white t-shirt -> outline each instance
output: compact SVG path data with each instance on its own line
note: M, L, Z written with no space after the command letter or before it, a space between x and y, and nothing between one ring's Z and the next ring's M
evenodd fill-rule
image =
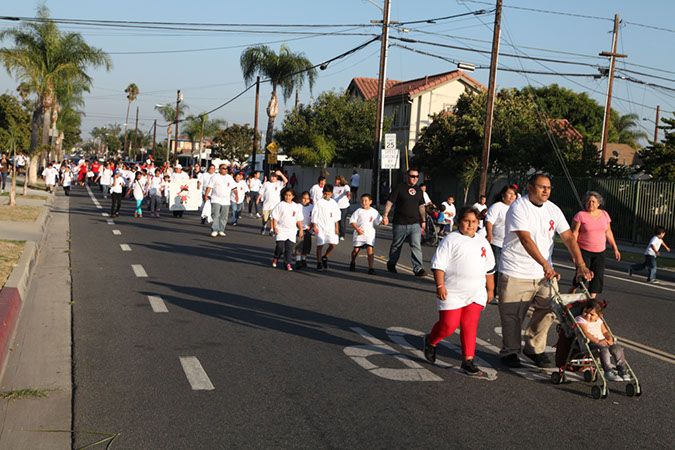
M110 185L113 177L113 172L110 168L106 169L105 168L101 170L100 177L100 184L103 185Z
M652 246L658 251L663 242L663 240L657 236L653 236L649 243L649 244L644 254L644 255L648 255L656 257L657 256L655 252L652 248Z
M111 193L116 193L121 194L123 191L123 189L126 184L126 180L120 176L121 177L113 178L110 189Z
M247 193L249 189L245 181L241 179L241 181L235 183L235 187L232 191L230 198L231 202L234 203L240 204L244 202L246 191ZM235 199L235 190L238 195L238 200Z
M347 196L350 191L350 186L341 186L339 187L335 187L334 190L333 198L337 203L339 208L342 209L348 208L350 205L349 199Z
M263 183L260 191L262 206L263 211L273 210L275 206L281 202L280 194L285 184L281 181L272 182L268 181Z
M132 184L133 188L133 193L134 199L138 200L142 200L144 197L144 185L142 181L143 180L134 180Z
M604 340L605 338L602 332L602 327L603 321L600 317L594 322L589 322L585 320L582 316L577 316L575 319L576 323L585 324L589 334L597 339Z
M332 199L327 200L322 198L315 205L312 213L311 222L316 225L319 235L335 235L335 223L339 221L341 217L341 213L337 203Z
M311 221L312 213L314 206L313 204L309 203L308 205L304 206L302 206L303 222L303 230L307 230L311 228Z
M208 172L204 172L199 175L198 179L201 184L201 189L203 196L206 192L206 190L211 179L216 173L215 171L213 174Z
M486 204L481 204L478 202L477 202L471 206L476 209L480 212L489 208L487 206Z
M552 265L553 241L555 233L561 234L570 229L569 225L560 208L548 200L539 207L530 202L528 194L513 202L506 214L505 223L505 234L500 261L499 272L516 278L527 279L539 279L544 277L544 269L527 252L521 243L515 231L528 231L542 256Z
M72 184L73 176L71 171L67 170L63 173L62 185L65 187L70 187Z
M175 180L182 181L186 181L190 179L189 175L185 172L177 173L175 172L171 174L171 181L177 181Z
M129 187L135 176L133 171L129 170L122 170L121 174L124 179L126 186Z
M299 229L298 228L297 223L302 220L302 205L293 202L289 203L282 201L274 207L271 214L271 218L277 220L277 229L278 233L276 236L276 241L284 241L289 240L296 243L296 235Z
M432 203L430 198L428 194L424 191L423 192L423 196L425 204L426 205L430 203Z
M443 202L441 206L445 206L445 211L443 211L444 217L445 217L445 221L451 224L455 221L454 220L456 213L456 208L453 202L452 206L446 202Z
M249 181L249 190L252 192L259 192L263 183L259 180L261 179L251 178Z
M57 170L52 167L48 167L43 170L42 175L44 177L46 185L55 185L56 183L56 179L58 174L58 170Z
M223 205L230 205L231 192L235 185L235 181L229 174L223 175L218 173L212 176L207 187L212 189L210 193L212 203Z
M358 174L352 174L351 178L350 179L350 185L353 187L359 187L360 179L360 175Z
M150 196L161 195L161 188L163 181L162 177L160 176L154 176L150 179L149 188L149 192Z
M363 233L361 236L355 229L353 235L353 247L359 247L366 245L374 246L376 234L374 226L378 225L382 222L382 217L376 209L371 207L367 210L362 208L357 209L350 217L350 224L355 224Z
M490 222L492 225L492 233L493 237L492 244L497 247L502 247L505 235L505 219L509 206L500 201L490 206L486 215L485 222Z
M310 190L310 200L311 198L313 204L316 204L319 200L323 198L323 187L318 184L315 184Z
M487 302L486 275L493 273L495 262L491 247L485 238L476 234L472 239L458 231L454 231L442 239L431 262L431 269L444 271L444 284L447 291L447 297L445 301L437 299L438 310L451 310L458 309L473 303L485 306Z

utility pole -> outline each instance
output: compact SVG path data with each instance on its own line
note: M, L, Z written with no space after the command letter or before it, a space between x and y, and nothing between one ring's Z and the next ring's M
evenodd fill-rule
M134 152L136 151L137 145L138 126L138 120L139 110L139 106L137 106L136 117L135 127L134 144Z
M177 90L176 116L176 118L175 125L176 123L175 137L174 144L175 142L174 151L174 162L173 160L174 165L174 167L177 162L177 153L179 133L178 131L179 117L179 106L182 99L182 94L181 96L180 90Z
M299 103L299 90L297 89L296 88L295 105L295 107L296 111Z
M622 58L628 57L625 54L616 54L618 32L620 20L618 14L616 14L614 20L612 48L611 52L601 52L599 56L610 56L610 61L609 76L604 119L603 124L601 147L601 157L600 166L603 167L605 162L609 124L611 108L611 103L614 74L615 65L617 57Z
M656 144L658 140L658 129L660 117L660 105L657 105L656 114L655 128L654 135L654 144Z
M253 171L257 170L256 169L256 155L258 143L257 140L258 128L259 106L260 82L260 76L257 76L256 85L256 93L255 108L254 123L253 146L252 157Z
M480 178L479 195L486 195L489 160L491 141L493 113L494 113L494 104L496 89L496 78L499 48L500 44L500 33L502 6L502 0L497 0L496 4L493 34L492 52L489 76L487 105L482 158L482 169Z
M386 74L388 50L389 28L389 23L391 4L391 0L385 0L383 14L380 61L378 84L378 103L376 117L375 139L372 157L372 192L375 196L375 204L380 204L379 186L380 188L380 158L383 129L384 104L386 85Z
M155 149L156 147L156 139L157 125L157 121L155 118L154 122L153 141L152 151L153 159L156 159Z

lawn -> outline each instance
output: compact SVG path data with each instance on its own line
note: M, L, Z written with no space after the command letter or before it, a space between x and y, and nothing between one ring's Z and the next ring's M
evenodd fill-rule
M0 288L4 285L7 279L16 265L16 264L22 253L25 246L25 241L12 241L0 240Z
M35 200L44 200L46 201L48 197L44 196L36 195L27 195L23 196L22 193L22 189L20 192L17 188L16 198L28 199ZM0 197L7 197L9 196L9 192L4 192L0 194Z
M21 205L9 206L5 204L0 206L0 221L35 222L42 210L42 207Z

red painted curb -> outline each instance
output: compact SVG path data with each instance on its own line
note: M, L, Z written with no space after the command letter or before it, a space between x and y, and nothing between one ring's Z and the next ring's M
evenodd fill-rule
M10 350L11 340L16 327L21 309L22 302L19 289L11 287L4 287L0 292L0 373L2 373Z

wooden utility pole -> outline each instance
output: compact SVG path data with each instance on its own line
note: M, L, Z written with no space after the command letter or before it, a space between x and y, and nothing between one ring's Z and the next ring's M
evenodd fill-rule
M134 153L135 153L137 146L138 125L139 106L137 106L136 117L135 127L134 144Z
M604 119L603 124L601 147L601 157L600 166L603 167L605 163L609 125L611 107L611 103L616 57L625 58L627 55L616 53L618 32L620 20L618 14L615 14L612 47L611 52L601 52L599 56L610 56L610 61L609 76Z
M296 89L295 104L295 109L297 109L299 102L299 90Z
M156 153L155 155L156 142L157 122L156 118L154 121L153 141L152 152L153 159L156 159L157 157Z
M658 140L658 129L660 117L660 105L657 105L656 114L655 128L654 135L654 143L656 144Z
M380 188L380 158L383 129L384 104L386 85L386 74L388 50L389 23L391 4L391 0L385 0L383 14L380 61L378 83L378 103L376 115L375 140L373 149L372 160L372 184L371 191L375 196L375 204L380 204L379 186Z
M256 85L256 95L255 106L254 123L253 146L252 157L253 171L257 170L256 169L256 154L258 145L257 138L258 129L259 107L260 81L260 76L257 76Z
M496 89L496 78L499 48L500 44L500 35L502 4L502 0L496 0L495 19L493 33L492 51L490 67L488 89L488 94L484 135L484 142L482 156L482 169L480 178L479 195L486 195L489 160L491 141L493 113L494 113L494 104Z
M174 144L175 142L174 151L174 157L173 159L174 167L177 162L177 153L179 134L178 130L179 118L179 105L182 97L180 93L180 90L177 90L176 116L176 118L175 125L176 123L175 137Z

